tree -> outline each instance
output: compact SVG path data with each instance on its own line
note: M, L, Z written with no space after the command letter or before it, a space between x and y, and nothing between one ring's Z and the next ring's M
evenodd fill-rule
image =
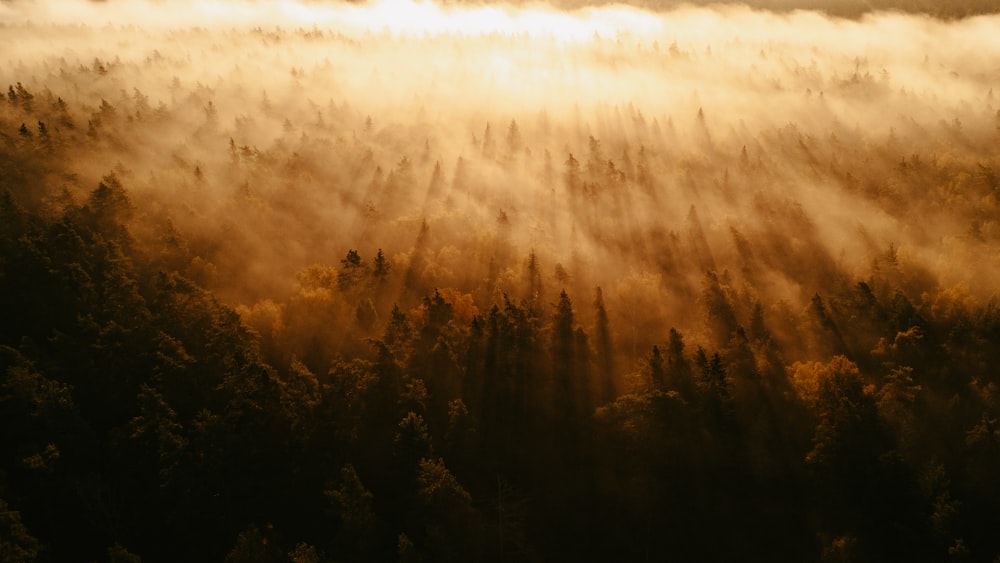
M545 148L543 155L543 168L542 179L543 185L548 193L552 193L554 190L554 172L552 160L552 156L549 150Z
M650 354L647 360L647 367L649 374L649 378L652 384L653 389L658 390L663 390L667 387L665 363L658 346L654 345Z
M441 291L435 288L434 295L423 297L422 308L424 322L419 331L419 351L424 354L430 351L433 347L444 334L446 328L454 317L454 306L442 296Z
M461 193L468 195L469 183L469 163L461 156L457 158L451 184L450 192L449 196L455 195Z
M244 531L240 532L234 545L225 558L225 563L284 563L287 559L275 540L273 528L269 525L262 530L255 525L250 525Z
M758 300L754 305L751 315L751 319L749 325L749 335L752 340L764 344L770 344L771 336L764 319L763 308L762 304Z
M592 136L589 136L589 154L587 164L588 175L591 180L596 181L602 177L602 171L605 165L605 161L600 141Z
M493 139L493 135L491 131L491 127L489 123L487 123L483 134L482 149L482 156L488 159L493 158L495 154L495 140Z
M505 295L503 306L495 305L484 320L482 343L480 348L470 350L481 363L472 373L482 373L482 382L477 394L466 394L467 403L480 424L483 439L499 462L514 465L526 456L525 440L530 438L529 432L538 422L539 412L551 410L543 376L547 371L543 359L538 320L533 308L526 303L516 304ZM474 381L468 381L466 392L476 389Z
M529 303L537 303L541 299L543 290L541 274L541 269L534 249L532 249L526 262L527 294L526 298Z
M414 329L407 315L400 309L398 305L394 305L390 313L390 317L385 329L383 340L384 344L391 353L394 361L398 361L402 362L408 360L412 347L415 336Z
M48 150L52 149L51 137L50 139L48 128L44 122L39 120L38 122L39 140L41 145L43 149Z
M345 258L341 260L342 267L338 275L338 286L341 291L347 291L358 287L359 283L365 276L367 268L360 256L357 250L350 249Z
M460 458L470 458L474 447L476 443L477 433L476 423L470 414L468 408L463 400L459 398L448 402L448 422L445 437L449 459Z
M29 532L22 522L20 512L12 509L4 500L0 498L0 563L22 563L34 561L38 558L43 546Z
M704 412L709 416L711 420L720 421L732 415L733 408L726 368L719 354L714 352L710 359L706 360L704 351L699 346L698 359L700 370L700 388Z
M90 195L85 206L81 210L81 214L88 227L97 232L108 234L120 242L128 238L124 225L133 215L136 209L130 197L116 175L112 173L103 177L97 188Z
M806 457L806 463L834 472L849 472L863 469L858 464L862 462L872 463L879 435L874 398L865 391L864 383L857 365L843 356L836 356L828 362L795 363L789 369L796 392L816 414L817 424L813 438L813 447Z
M653 176L650 167L648 153L644 145L641 145L638 154L638 158L636 176L637 183L648 192L652 190L653 184Z
M385 280L391 268L391 264L385 256L381 248L379 248L373 263L373 274L377 281L381 282Z
M573 307L568 295L562 290L552 320L551 342L553 373L555 412L558 419L569 428L577 426L592 409L592 400L587 371L586 358L589 352L586 348L586 335L576 328Z
M596 287L594 305L596 314L595 325L595 335L598 369L596 401L600 404L604 404L613 400L615 396L615 364L614 349L611 334L610 323L604 303L602 288Z
M712 271L707 271L703 285L702 296L707 312L708 325L712 335L715 345L721 348L728 344L733 334L737 331L738 325L734 311L716 273Z
M355 318L358 324L362 329L369 330L373 327L378 317L378 314L374 302L371 298L362 298L355 307Z
M158 476L162 488L173 478L172 474L180 462L180 458L187 446L187 440L183 432L183 428L177 421L176 412L169 406L161 393L144 382L140 387L138 398L139 414L129 422L130 438L138 443L154 461L152 465L158 468Z
M434 452L430 434L422 416L411 411L399 422L394 439L394 455L397 465L404 475L413 476L419 461L432 456Z
M564 179L565 185L568 193L572 196L578 193L580 186L580 165L578 160L574 158L573 154L569 152L567 159L564 164L565 168Z
M428 186L426 195L425 202L435 200L440 196L445 184L443 174L440 163L441 162L436 160Z
M817 293L811 299L809 308L810 318L815 326L814 331L814 337L818 340L817 347L820 351L829 351L838 354L843 354L847 352L846 344L842 337L839 329L830 314L821 296ZM824 345L823 340L827 333L833 338L832 346Z
M413 542L406 533L402 533L398 535L396 551L399 563L420 563L422 559L419 552Z
M292 563L320 563L320 558L316 551L315 547L300 541L296 546L294 550L288 553L288 557Z
M116 544L108 549L108 555L109 563L141 563L141 557L130 552L124 547L119 544Z
M33 113L33 108L32 103L34 99L34 95L29 92L20 82L17 82L15 87L17 95L17 99L21 102L22 108L25 113Z
M666 358L666 374L664 383L670 389L677 390L684 399L692 402L695 398L695 383L693 373L689 362L684 352L685 346L682 334L671 326L668 340ZM699 351L703 352L699 346Z
M356 250L352 249L348 251L346 258L341 260L341 264L346 268L354 268L362 266L362 261L359 254Z
M340 525L335 538L335 544L339 553L348 560L361 561L370 559L375 530L375 515L373 507L373 495L362 483L353 465L345 463L340 472L340 483L336 489L326 490L325 494L332 504Z
M508 154L510 157L514 157L522 148L522 140L520 131L516 121L512 119L508 128L506 139Z
M455 319L454 295L450 294L447 300L440 290L436 290L432 296L425 296L421 305L417 311L417 317L422 321L419 327L417 340L406 365L409 377L418 378L426 385L430 403L427 415L430 424L436 428L442 428L446 425L447 403L461 396L462 376L457 360L457 352L461 345L461 336L464 328Z
M430 560L437 561L463 561L479 559L481 529L478 514L473 507L471 496L448 469L442 459L421 459L417 479L417 494L421 503L425 535L424 548Z
M886 422L901 444L911 447L915 447L916 435L916 414L914 410L916 399L923 387L914 383L913 368L903 366L892 370L890 374L885 377L877 394L877 406L880 417Z

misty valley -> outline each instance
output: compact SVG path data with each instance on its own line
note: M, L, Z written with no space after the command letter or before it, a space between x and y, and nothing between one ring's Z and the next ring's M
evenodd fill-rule
M315 563L341 561L1000 561L1000 89L1000 7L972 0L945 8L913 4L828 2L690 5L492 4L411 2L67 1L2 0L0 15L0 561L198 561Z

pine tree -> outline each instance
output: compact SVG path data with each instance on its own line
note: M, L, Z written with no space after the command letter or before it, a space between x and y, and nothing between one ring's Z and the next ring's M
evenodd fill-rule
M650 381L654 390L664 390L667 386L666 376L667 377L664 359L658 346L654 345L650 354L647 360L647 367Z
M605 404L614 400L615 394L615 359L609 319L604 303L602 289L598 286L595 291L595 335L598 371L596 398L599 404Z
M520 131L516 121L512 119L508 129L506 139L508 154L511 158L515 156L522 150L522 140Z
M373 269L372 271L373 275L378 282L381 282L385 280L391 268L391 265L385 256L382 249L380 247L373 262Z

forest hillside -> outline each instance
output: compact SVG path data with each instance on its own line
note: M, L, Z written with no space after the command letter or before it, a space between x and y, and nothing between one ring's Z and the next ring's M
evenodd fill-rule
M1000 10L988 2L950 2L950 9L872 2L859 12L845 3L678 6L288 2L43 2L4 0L0 9L0 562L12 561L823 561L1000 561L1000 151Z

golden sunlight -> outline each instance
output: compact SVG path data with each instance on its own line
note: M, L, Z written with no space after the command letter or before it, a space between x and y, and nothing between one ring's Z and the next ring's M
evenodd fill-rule
M0 559L7 561L447 562L640 561L1000 561L1000 307L1000 11L995 0L641 0L611 4L598 0L371 0L0 0Z

